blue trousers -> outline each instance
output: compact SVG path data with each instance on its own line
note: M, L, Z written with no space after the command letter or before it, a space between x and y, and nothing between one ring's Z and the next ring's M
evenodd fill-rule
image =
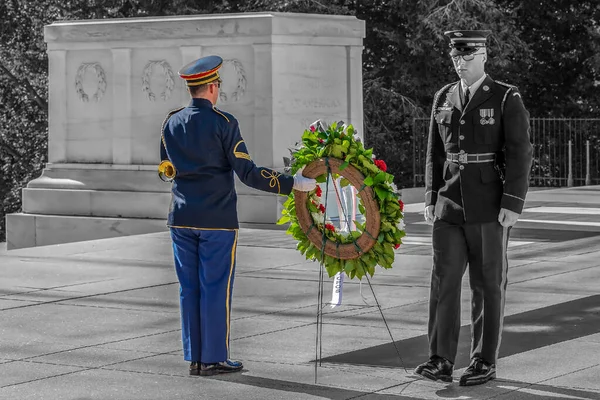
M235 260L238 230L213 230L178 228L171 228L175 268L180 285L180 305L184 359L188 361L207 363L214 363L224 361L229 358L230 322L231 303L235 269Z

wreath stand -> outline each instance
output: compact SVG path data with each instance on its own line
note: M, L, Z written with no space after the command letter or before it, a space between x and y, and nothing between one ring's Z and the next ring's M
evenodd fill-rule
M318 367L322 365L322 348L324 296L324 260L326 254L344 260L357 258L369 250L377 241L381 221L378 204L374 196L373 190L368 186L363 184L364 178L363 174L354 167L349 165L341 171L340 167L344 161L328 157L311 162L303 171L303 175L310 178L315 178L326 173L325 204L327 204L330 175L333 183L333 173L341 175L345 178L356 188L365 208L366 228L362 235L352 243L346 244L334 243L326 237L325 230L320 234L314 223L306 205L308 193L294 190L294 194L296 202L296 211L300 225L310 240L321 252L318 282L315 351L315 366L314 373L316 385L318 378ZM403 369L408 373L374 290L368 272L365 276L374 299ZM350 226L346 212L343 209L345 223ZM328 216L325 208L324 221ZM337 197L339 194L335 186Z

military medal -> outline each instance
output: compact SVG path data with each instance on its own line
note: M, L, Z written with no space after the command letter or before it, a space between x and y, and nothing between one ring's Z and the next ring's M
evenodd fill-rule
M494 114L494 109L480 109L480 116L482 117L480 121L481 125L487 125L487 124L491 125L495 124L495 119L493 118Z

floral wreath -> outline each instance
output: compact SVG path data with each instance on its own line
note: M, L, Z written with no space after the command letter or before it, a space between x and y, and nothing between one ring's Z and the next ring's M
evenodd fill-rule
M366 150L352 125L346 125L342 122L325 126L317 120L303 134L301 143L292 150L291 171L292 175L304 167L303 176L315 178L318 183L333 183L338 194L336 180L341 187L352 185L357 192L358 211L367 218L364 222L356 220L350 222L357 230L340 230L327 216L327 194L319 185L311 192L293 191L284 204L279 224L290 223L286 233L298 240L297 248L307 259L322 262L331 278L340 271L352 278L356 277L360 279L368 273L372 278L378 265L386 269L392 268L395 256L394 249L399 248L405 235L403 217L404 205L393 181L395 177L387 172L387 164L382 160L376 159L371 148ZM310 223L306 223L306 215L310 215Z

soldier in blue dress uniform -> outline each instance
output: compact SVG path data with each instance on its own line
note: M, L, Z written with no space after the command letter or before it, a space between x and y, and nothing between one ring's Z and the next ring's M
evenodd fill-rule
M459 382L461 386L482 384L496 377L496 362L501 339L508 268L506 251L509 230L516 222L523 208L528 186L532 155L529 133L529 114L516 87L494 80L485 73L484 66L487 59L486 40L491 31L449 31L444 34L450 39L451 57L460 81L445 86L434 96L426 159L426 182L425 219L433 225L432 243L433 255L428 331L430 359L416 368L414 373L430 379L451 382L460 328L460 313L461 281L468 264L472 299L471 306L472 337L471 362Z
M260 190L287 196L292 190L310 191L315 188L315 180L304 177L300 172L293 176L282 174L272 169L256 166L249 154L237 121L234 116L215 107L221 82L218 70L222 64L222 57L208 55L183 67L178 74L185 80L192 98L189 106L169 112L163 124L161 134L159 175L163 180L172 181L172 197L168 218L173 246L175 267L180 285L180 305L184 359L190 362L190 375L210 375L242 370L242 362L229 360L231 302L236 260L236 249L238 234L237 199L234 180L234 172L244 184Z

